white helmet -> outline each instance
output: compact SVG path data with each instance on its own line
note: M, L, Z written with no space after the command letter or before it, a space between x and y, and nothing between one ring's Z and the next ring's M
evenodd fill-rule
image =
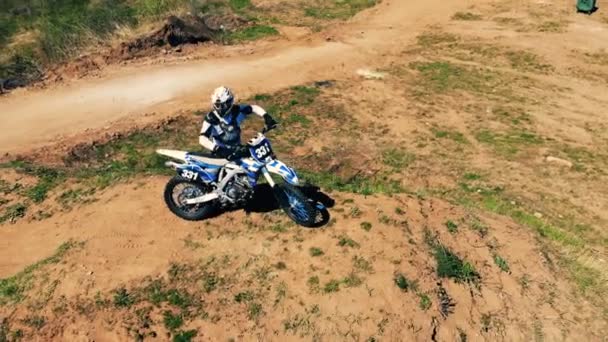
M215 89L211 97L212 103L215 113L221 117L223 117L230 112L234 104L234 95L230 89L224 86L222 86Z

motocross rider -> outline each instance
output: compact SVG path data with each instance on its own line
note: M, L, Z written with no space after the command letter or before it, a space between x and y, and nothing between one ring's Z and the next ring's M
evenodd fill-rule
M211 97L213 109L206 115L200 132L199 143L204 147L210 150L214 158L221 158L232 160L249 157L250 155L248 147L241 144L240 134L241 132L240 124L247 116L253 113L263 118L265 122L265 126L266 130L274 129L278 123L261 107L256 105L240 104L235 104L235 97L232 91L228 87L221 86L214 91Z

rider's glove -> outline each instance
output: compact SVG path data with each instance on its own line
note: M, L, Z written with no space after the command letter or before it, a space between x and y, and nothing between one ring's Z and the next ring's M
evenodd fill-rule
M263 116L265 123L265 127L266 131L269 131L277 127L278 123L268 114L266 114Z
M224 146L216 145L216 146L213 151L213 154L217 156L222 158L226 158L231 155L234 151Z
M250 155L249 149L248 147L243 145L239 145L234 148L232 153L229 155L227 159L231 161L249 157Z

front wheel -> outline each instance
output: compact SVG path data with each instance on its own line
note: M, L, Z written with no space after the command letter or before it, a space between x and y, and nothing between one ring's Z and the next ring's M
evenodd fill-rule
M194 204L186 204L185 201L191 199L202 196L212 191L211 187L204 184L196 183L179 176L175 176L166 185L164 193L164 199L170 211L180 218L191 221L201 220L206 218L213 214L215 207L213 202Z
M309 199L297 188L289 184L275 185L275 195L281 207L290 218L299 225L306 227L315 227L317 224L318 211L313 202Z

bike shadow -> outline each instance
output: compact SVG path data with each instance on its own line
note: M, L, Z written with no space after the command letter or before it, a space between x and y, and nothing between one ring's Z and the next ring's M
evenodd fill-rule
M248 205L243 208L246 213L266 213L281 209L279 203L274 196L272 187L268 184L261 184L256 186L253 198ZM333 208L335 204L335 200L328 195L322 192L319 187L312 185L304 185L297 188L306 196L312 200L323 205L326 208L321 211L322 219L312 228L318 228L327 224L331 218L327 208Z

